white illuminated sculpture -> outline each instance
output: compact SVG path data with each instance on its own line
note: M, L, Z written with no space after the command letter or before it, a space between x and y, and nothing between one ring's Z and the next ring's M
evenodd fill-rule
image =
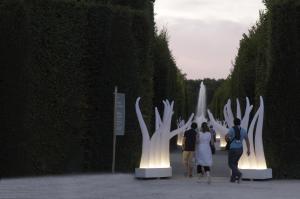
M155 131L150 139L150 136L147 127L145 123L141 112L139 106L140 96L136 101L135 107L142 134L142 155L140 164L140 168L136 168L135 172L136 178L147 178L172 177L172 168L170 167L170 163L169 142L172 137L187 129L190 125L193 118L193 113L189 118L188 122L181 127L175 130L171 131L171 118L172 120L174 101L170 104L168 100L164 101L163 100L164 108L163 118L161 119L160 115L156 107L155 110Z
M182 146L183 139L185 130L184 130L178 134L177 137L177 144L178 146ZM180 118L179 118L177 122L177 128L180 128L185 125L185 121Z
M247 130L250 144L250 156L247 156L246 151L243 149L243 154L240 160L238 165L241 170L243 174L243 179L268 179L272 178L272 169L268 168L267 169L264 153L263 143L262 138L262 134L264 114L264 104L263 99L264 98L260 97L260 106L253 118L249 127L249 120L250 114L253 108L250 104L248 98L246 98L246 108L244 116L242 117L239 100L237 98L237 110L236 117L241 119L241 127ZM229 99L227 103L224 107L224 117L227 124L231 127L234 125L233 122L234 118L231 107L231 100ZM223 126L216 122L211 112L209 110L208 113L211 123L217 131L225 136L229 129ZM243 148L245 149L246 145L245 140L243 143Z
M220 149L225 149L226 145L226 142L224 134L223 134L216 130L216 139L219 140L219 145ZM223 126L225 129L226 127L227 126L225 121L222 122L217 120L216 122ZM211 122L210 124L212 125Z

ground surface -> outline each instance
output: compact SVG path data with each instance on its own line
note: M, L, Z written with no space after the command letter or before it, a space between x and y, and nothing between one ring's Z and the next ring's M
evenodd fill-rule
M181 199L185 198L194 199L220 199L218 198L227 199L237 198L242 199L300 199L299 193L300 181L265 181L261 182L253 181L244 181L240 184L235 184L229 183L227 178L221 177L214 177L210 185L203 181L199 183L196 178L186 178L177 176L170 179L156 180L136 180L132 174L118 174L114 175L106 174L104 175L86 175L74 176L52 177L30 178L2 180L0 183L0 199L14 199L18 198L23 199L123 199L148 199L152 198L161 199Z
M266 199L270 198L275 199L300 199L300 180L245 181L239 184L228 183L228 177L229 173L226 162L226 153L218 151L214 158L214 166L212 170L213 179L211 184L207 184L205 179L198 181L198 177L186 178L183 175L180 152L178 151L171 154L171 161L173 169L173 177L169 179L139 180L135 179L133 174L117 174L113 175L109 174L82 175L70 176L44 177L9 179L2 179L0 182L0 199L151 199L209 199Z

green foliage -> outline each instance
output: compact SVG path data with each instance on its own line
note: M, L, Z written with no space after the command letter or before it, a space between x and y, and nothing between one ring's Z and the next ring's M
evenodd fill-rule
M218 87L214 94L212 101L210 105L211 109L214 113L215 117L220 119L224 119L223 110L224 106L229 98L230 98L231 89L230 85L231 81L230 77L229 77Z
M154 38L153 53L153 57L154 71L153 75L154 85L153 89L154 91L153 106L152 111L156 106L162 115L163 113L163 105L162 100L167 100L175 102L174 107L174 113L172 123L172 128L177 128L176 121L178 118L186 119L187 115L185 111L186 109L185 105L186 101L185 100L186 96L185 89L185 77L177 67L174 59L169 49L167 31L163 30L158 34L156 34ZM175 137L171 142L171 146L175 146ZM152 128L154 126L155 117L153 113ZM152 133L155 130L153 128Z
M298 169L300 163L300 159L296 154L300 153L298 145L300 138L298 131L300 126L299 119L299 111L297 111L300 104L300 83L299 60L300 56L299 52L300 42L299 31L300 19L300 5L293 1L278 3L274 3L271 10L270 19L272 25L270 28L270 64L269 79L266 88L266 136L273 136L274 139L266 139L268 160L272 167L274 167L276 177L283 178L300 178L300 173Z
M0 119L4 124L1 128L1 147L1 174L8 176L14 175L43 174L82 171L98 171L109 170L111 165L112 149L113 91L115 85L119 85L119 91L126 93L126 132L124 137L118 139L117 160L118 169L125 170L134 168L138 162L140 151L140 136L133 105L137 96L143 97L143 113L149 122L152 105L152 62L151 57L154 28L152 18L148 15L153 11L151 6L145 12L126 7L106 5L102 3L88 2L46 0L42 1L5 1L0 8L0 18L1 80L1 106L4 117Z

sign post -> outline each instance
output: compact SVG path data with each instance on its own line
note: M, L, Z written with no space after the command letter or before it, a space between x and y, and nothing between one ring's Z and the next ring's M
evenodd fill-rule
M118 93L117 87L115 87L114 96L114 113L113 140L113 149L112 168L112 173L115 173L115 165L116 147L116 136L122 136L124 135L125 123L125 94L123 93Z

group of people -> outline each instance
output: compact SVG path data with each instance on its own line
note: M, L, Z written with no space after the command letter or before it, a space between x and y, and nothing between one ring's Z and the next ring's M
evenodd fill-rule
M216 133L211 125L209 129L207 122L203 122L200 127L199 132L197 123L192 123L191 128L184 133L183 144L182 143L183 155L183 161L185 168L185 176L189 177L193 177L194 159L197 166L197 173L200 178L205 175L209 184L211 183L211 174L210 174L212 163L213 165L212 155L215 151ZM250 146L248 136L246 130L240 127L241 120L235 117L234 122L234 126L231 128L229 130L225 137L228 147L228 163L231 173L230 182L239 182L242 177L242 173L238 170L238 162L243 153L243 140L247 141L246 142L247 150L247 155L250 155Z

